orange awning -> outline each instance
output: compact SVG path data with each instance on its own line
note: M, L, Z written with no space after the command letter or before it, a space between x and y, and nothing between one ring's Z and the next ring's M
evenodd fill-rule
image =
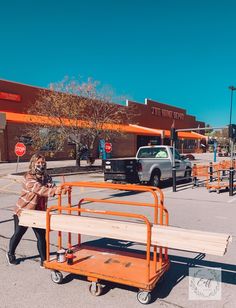
M162 130L150 128L145 127L137 125L131 124L129 124L126 128L125 126L125 131L136 134L140 135L157 136L161 136L162 134Z
M68 126L75 125L81 127L91 127L92 124L86 121L70 119L61 119L61 123L58 118L53 118L45 116L40 116L9 112L4 112L6 115L6 121L8 122L34 124L45 124L53 126L67 125ZM124 133L141 135L152 136L164 136L170 139L170 130L155 129L141 126L132 124L127 125L109 124L104 124L102 128L109 130L119 130L124 132ZM178 132L178 137L182 139L194 139L192 140L201 139L206 139L208 137L195 132Z
M6 112L6 119L8 122L34 124L45 124L54 126L62 124L65 125L75 125L81 127L88 127L91 125L89 122L78 120L62 119L62 123L56 118L52 118L45 116L30 115L10 112ZM132 124L127 125L111 124L108 123L103 125L103 129L117 130L121 130L125 133L130 133L142 135L161 135L161 131L159 130L144 127L136 125L130 125Z
M178 138L181 139L190 139L194 140L199 139L206 139L207 137L198 133L192 132L185 132L187 131L181 132L182 131L178 132ZM170 130L165 130L165 137L170 138L171 133Z
M208 136L207 136L194 132L191 133L196 136L197 137L199 137L196 139L204 139L208 140Z
M15 113L11 112L6 112L6 120L10 122L20 123L35 124L45 124L53 126L60 125L61 125L59 119L45 116L31 115L33 114L28 115L28 114ZM62 119L62 123L69 126L77 123L77 125L84 125L87 124L83 121L77 120L79 121L67 119Z

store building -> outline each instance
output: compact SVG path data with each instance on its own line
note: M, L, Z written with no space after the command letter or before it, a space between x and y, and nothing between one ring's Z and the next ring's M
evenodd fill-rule
M117 157L134 156L139 146L150 144L170 144L170 128L174 123L174 127L179 129L190 128L205 127L205 123L197 121L195 117L186 113L186 110L151 100L146 99L144 104L128 100L125 104L134 106L137 112L134 121L135 125L130 124L124 126L124 135L115 140L110 140L112 143L112 157ZM4 80L0 80L0 161L16 161L16 155L14 151L15 144L20 141L24 143L27 149L26 153L21 160L28 160L32 152L32 144L30 139L25 135L24 131L26 125L30 125L30 117L26 111L33 105L38 94L41 89L33 86L25 85ZM200 145L205 143L205 137L200 134L192 132L179 132L178 135L179 138L177 146L181 152L194 152L199 149ZM69 144L65 144L63 151L57 153L52 159L70 159L69 154L75 145ZM127 108L123 106L119 108Z

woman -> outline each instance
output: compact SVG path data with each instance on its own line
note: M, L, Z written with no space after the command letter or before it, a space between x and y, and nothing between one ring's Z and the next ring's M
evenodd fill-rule
M30 161L29 170L24 176L22 186L22 191L20 196L16 204L15 212L13 216L14 218L15 230L13 235L10 240L9 246L9 250L6 254L7 262L8 260L9 265L18 264L15 255L15 251L21 239L29 227L21 226L19 224L19 220L18 216L20 215L22 209L29 209L33 210L46 211L48 197L52 197L56 195L62 193L62 189L58 187L52 182L52 178L47 174L46 167L46 162L45 158L42 154L38 153L33 155ZM41 261L40 266L43 267L43 263L46 258L46 248L45 233L45 229L32 228L34 232L37 239L37 246ZM63 189L64 194L68 190Z

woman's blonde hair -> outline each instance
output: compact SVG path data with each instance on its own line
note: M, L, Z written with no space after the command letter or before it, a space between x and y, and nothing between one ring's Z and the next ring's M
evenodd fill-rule
M31 157L29 165L29 169L30 173L35 174L35 164L37 160L41 158L45 160L46 161L45 157L42 153L38 152L36 153Z

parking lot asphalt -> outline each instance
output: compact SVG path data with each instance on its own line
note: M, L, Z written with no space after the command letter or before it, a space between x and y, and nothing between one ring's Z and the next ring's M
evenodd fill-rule
M236 308L236 233L235 229L236 205L236 195L230 197L227 191L219 194L215 192L209 193L204 186L193 188L191 184L178 187L176 193L172 192L172 187L168 183L163 186L163 190L165 199L164 203L169 212L170 220L170 225L190 229L229 234L233 236L233 241L229 246L227 253L223 257L190 252L174 250L169 250L171 265L162 282L153 290L152 301L148 306L153 307L193 307ZM40 269L36 243L32 229L28 230L18 248L16 254L21 263L16 266L8 266L6 262L5 257L10 237L13 231L12 208L17 199L20 189L21 176L10 177L10 168L15 169L13 165L7 168L1 168L5 164L0 164L0 270L1 275L0 288L1 307L12 308L21 306L21 308L52 307L64 308L76 306L81 307L139 307L143 306L136 299L136 289L122 285L110 284L105 294L99 297L92 296L88 291L89 283L84 278L65 273L63 282L60 286L52 282L50 278L50 271ZM195 292L191 286L192 277L189 268L207 268L211 269L218 268L221 274L221 281L216 286L221 286L221 292L218 300L208 294L204 300L192 299L190 295ZM73 195L73 204L86 195L103 198L148 202L149 198L146 193L130 194L126 192L96 189L80 188ZM99 182L103 181L103 174L79 174L65 176L65 181L90 181ZM210 162L213 154L196 157L196 162ZM217 292L213 282L210 278L205 285L213 292ZM152 213L144 209L134 210L151 218ZM54 236L51 243L52 251L56 251L56 236ZM130 247L136 249L144 249L133 244L129 243ZM62 180L60 176L53 179L59 184ZM118 206L116 210L124 211L123 206ZM57 199L52 199L49 204L55 204ZM28 165L23 163L21 171ZM82 237L87 242L91 238ZM67 163L74 163L72 160ZM65 166L65 161L61 162ZM102 204L101 209L105 208Z

